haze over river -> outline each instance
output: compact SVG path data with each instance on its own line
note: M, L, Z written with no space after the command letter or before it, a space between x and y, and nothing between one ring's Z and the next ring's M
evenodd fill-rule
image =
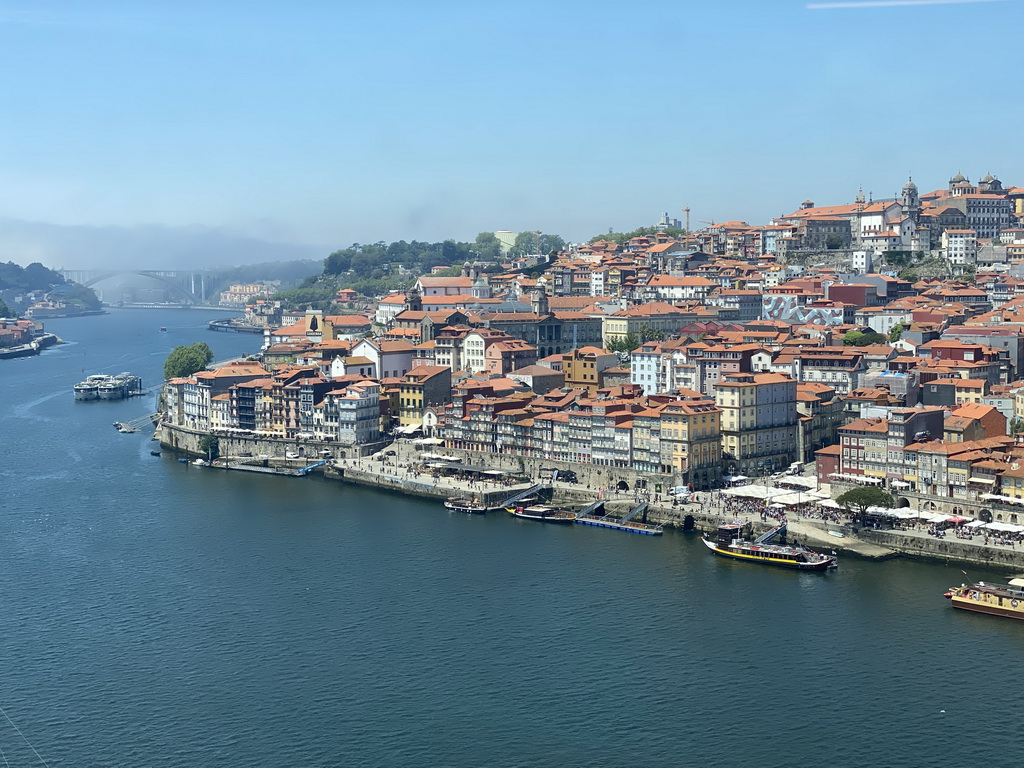
M692 536L670 532L656 539L583 526L546 526L495 514L482 517L451 514L435 503L356 489L318 478L287 478L218 471L179 464L169 452L153 458L149 432L123 436L111 426L152 411L156 395L119 402L74 402L71 386L87 374L132 371L154 386L174 345L206 341L218 360L258 350L259 336L209 333L204 312L114 309L106 316L46 321L46 327L71 343L30 358L0 362L0 705L49 766L226 766L790 766L823 762L833 766L1019 766L1024 763L1018 723L1024 708L1024 623L954 612L941 593L964 578L958 565L843 560L835 574L798 574L716 559ZM0 748L11 766L43 765L11 724L0 716Z

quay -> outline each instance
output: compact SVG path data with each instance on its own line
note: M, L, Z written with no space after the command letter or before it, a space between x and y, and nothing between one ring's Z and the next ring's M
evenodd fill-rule
M63 344L64 342L58 337L51 333L45 333L38 336L28 343L9 347L0 348L0 359L13 359L32 356L40 354L42 350L47 348L55 344Z
M232 322L236 318L220 319L208 321L207 325L208 329L212 331L234 333L242 333L263 334L265 329L261 327Z
M485 462L521 480L507 485L479 480L470 482L432 476L414 469L424 463L423 451L407 439L387 445L364 446L357 456L352 446L307 442L302 446L308 454L333 453L332 460L319 469L327 479L439 501L456 496L476 497L489 507L498 507L517 491L528 490L542 473L541 467L557 466L556 462L542 459L482 454L447 447L444 452L470 462ZM936 539L921 531L862 529L819 520L803 518L789 520L789 537L811 547L859 558L879 561L901 556L1024 572L1024 550L957 539ZM648 503L646 524L685 531L711 532L736 518L709 501L705 491L702 502L680 501L674 504L670 497L635 490L641 475L624 469L586 467L577 472L584 482L572 484L557 480L546 485L545 501L582 510L594 504L600 488L605 489L600 501L624 516L642 500ZM221 452L236 456L243 451L266 452L283 461L285 452L296 447L294 440L221 436ZM161 425L157 433L163 447L203 457L197 445L204 433L177 426ZM745 519L755 535L772 527L772 523ZM589 513L581 516L597 518L605 528L613 521ZM380 454L384 449L395 452L381 461L371 457ZM828 534L837 527L844 533L842 539ZM618 484L628 485L630 490L619 490Z
M283 476L298 477L306 476L325 466L329 463L325 460L318 461L308 465L297 468L282 466L271 466L267 460L246 458L233 461L219 459L210 465L211 468ZM257 464L251 463L254 461L262 462Z

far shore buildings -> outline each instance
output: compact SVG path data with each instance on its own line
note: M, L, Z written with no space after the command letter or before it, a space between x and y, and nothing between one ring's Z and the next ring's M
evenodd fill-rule
M655 485L719 486L726 476L764 477L816 456L822 482L880 485L894 490L980 500L984 492L1019 491L1013 437L1024 424L1024 231L1024 188L1008 187L989 174L976 183L957 173L944 188L922 193L911 179L890 199L861 194L849 204L817 205L811 201L763 226L732 219L674 239L662 231L619 242L603 240L568 246L539 272L517 259L501 263L501 271L473 264L421 276L407 292L385 295L374 308L357 305L351 292L338 292L352 314L329 314L311 309L289 320L276 301L255 296L245 304L248 316L266 328L262 365L207 372L167 383L168 419L184 428L300 440L309 434L359 452L399 434L424 430L450 448L624 469L656 476ZM942 275L908 275L927 254Z

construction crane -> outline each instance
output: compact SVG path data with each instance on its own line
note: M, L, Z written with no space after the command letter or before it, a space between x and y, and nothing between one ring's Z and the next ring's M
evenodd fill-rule
M690 232L690 208L691 207L687 206L682 209L685 215L685 228L688 235Z

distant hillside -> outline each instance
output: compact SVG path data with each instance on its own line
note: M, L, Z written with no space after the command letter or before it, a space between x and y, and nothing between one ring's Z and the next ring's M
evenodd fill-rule
M0 263L0 291L8 292L12 294L29 293L35 291L46 291L67 304L78 305L88 309L99 309L101 303L92 289L73 283L68 283L60 273L50 269L37 262L30 264L24 268L12 262Z

